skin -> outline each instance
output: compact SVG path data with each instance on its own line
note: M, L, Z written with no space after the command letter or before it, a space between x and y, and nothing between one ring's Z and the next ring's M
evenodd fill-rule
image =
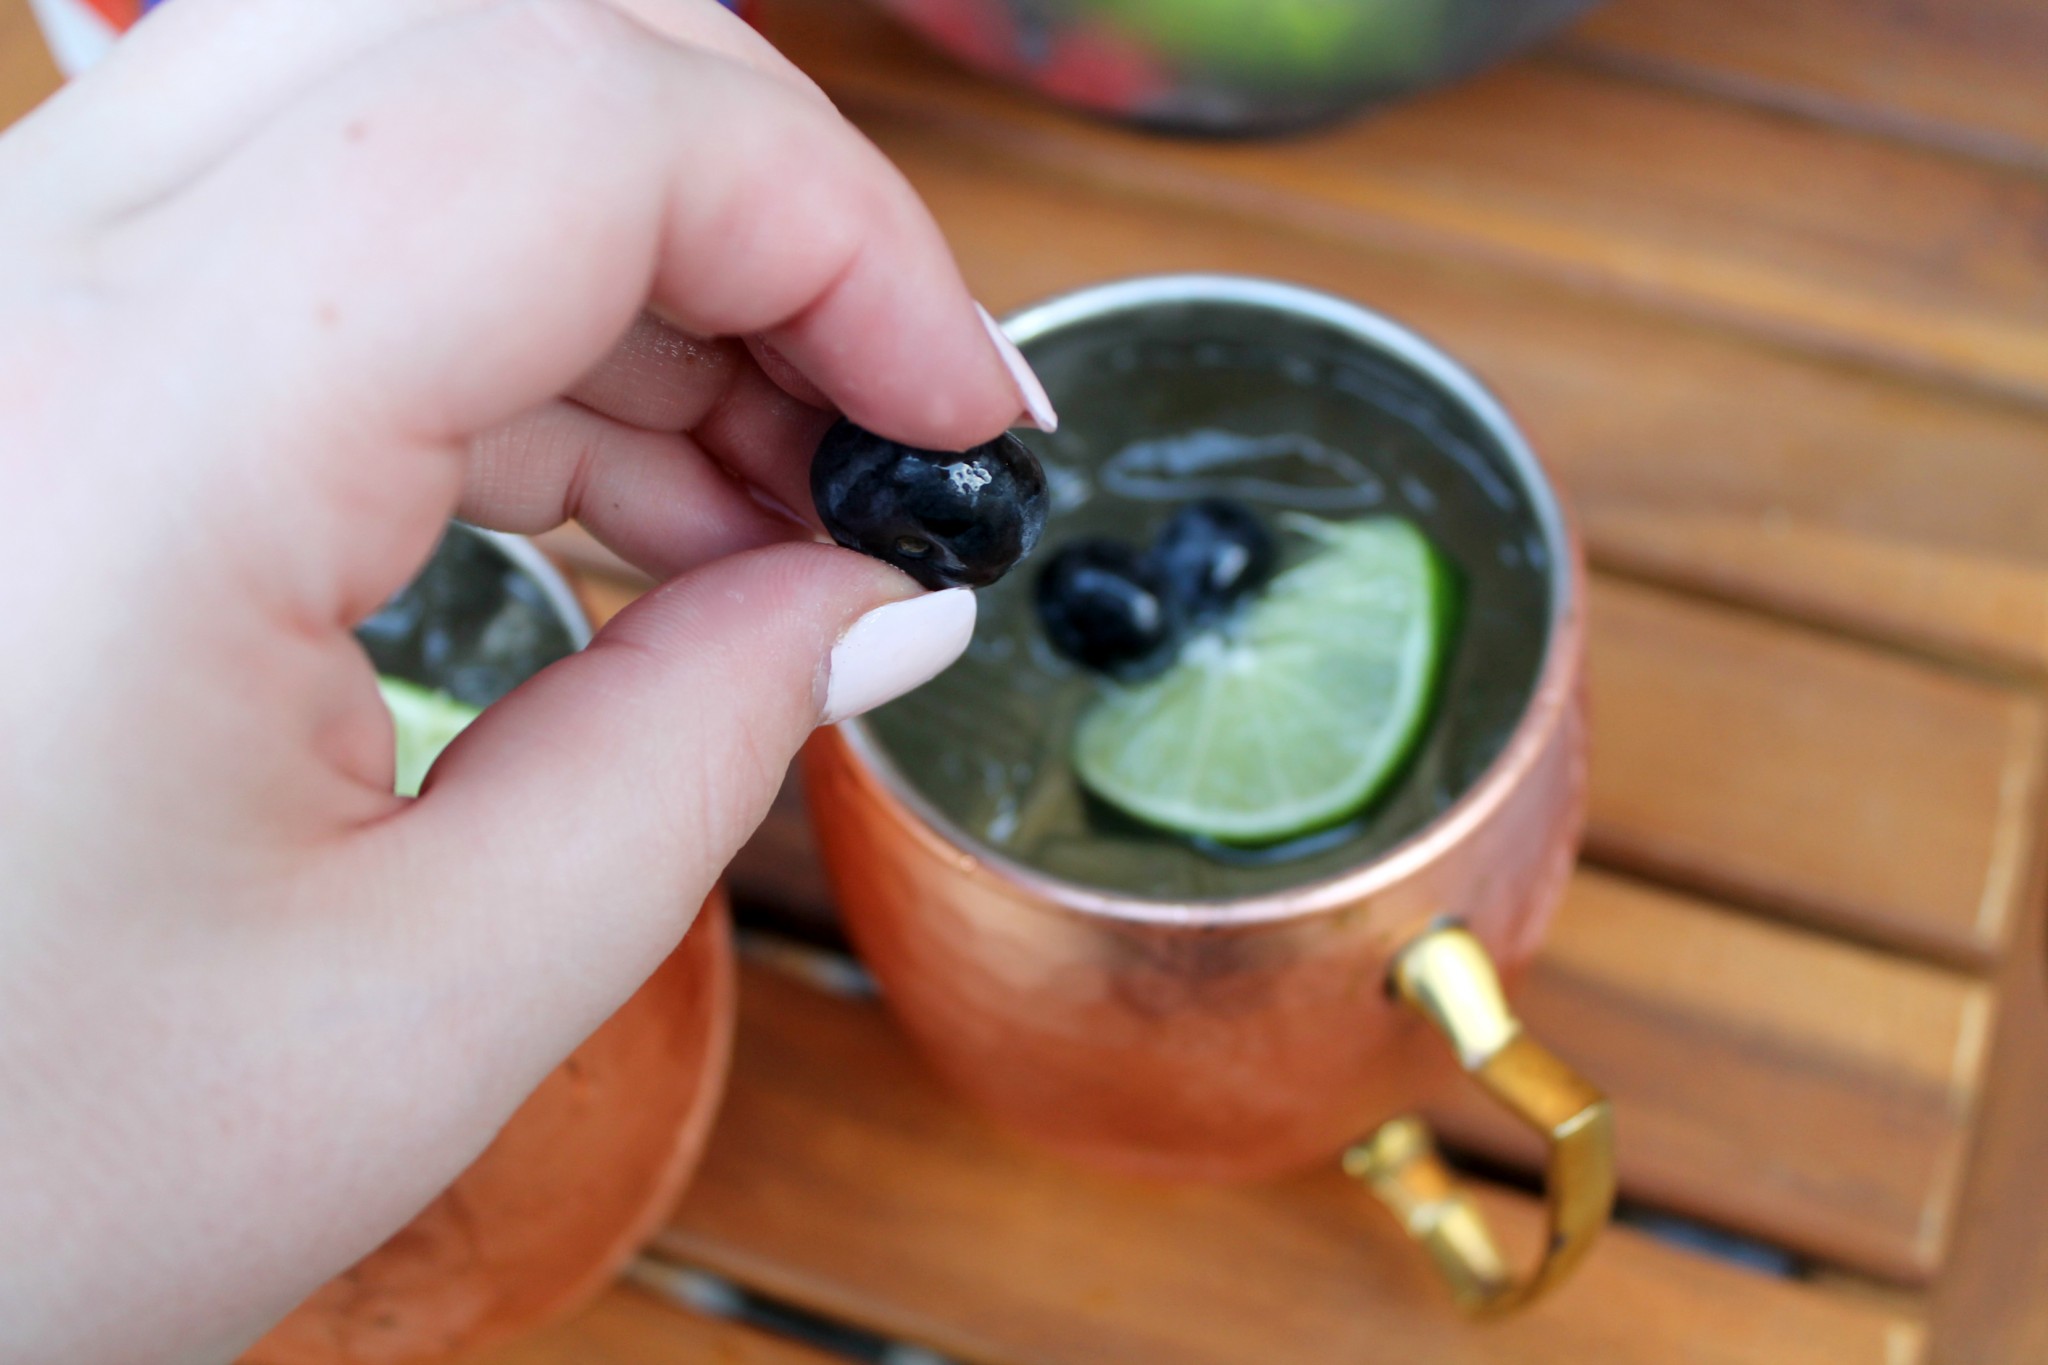
M965 448L1013 424L1020 404L934 224L900 176L761 40L706 0L178 0L0 142L0 607L9 642L0 685L0 1353L13 1363L226 1360L324 1280L372 1249L464 1168L528 1091L671 950L820 713L832 643L860 613L915 592L893 569L823 544L751 495L806 508L805 459L836 405L859 423L922 446ZM665 584L462 735L412 804L393 797L390 725L349 628L409 579L450 514L528 532L574 517Z

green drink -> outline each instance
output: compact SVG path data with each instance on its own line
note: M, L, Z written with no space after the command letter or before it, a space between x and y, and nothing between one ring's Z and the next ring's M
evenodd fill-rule
M1054 504L1039 551L999 584L981 591L981 619L967 657L935 681L865 720L885 758L960 841L1083 885L1159 900L1231 900L1312 882L1365 862L1420 830L1471 786L1506 744L1534 689L1552 623L1550 550L1509 451L1442 383L1394 356L1372 353L1334 326L1210 300L1057 326L1024 347L1063 415L1060 433L1025 437L1045 464ZM1254 509L1280 539L1281 575L1329 550L1316 529L1395 517L1419 530L1445 566L1454 605L1425 728L1369 805L1333 826L1263 846L1190 837L1144 824L1090 793L1075 770L1076 730L1119 687L1053 652L1032 605L1035 574L1062 545L1088 535L1147 541L1179 506L1203 497L1226 497Z

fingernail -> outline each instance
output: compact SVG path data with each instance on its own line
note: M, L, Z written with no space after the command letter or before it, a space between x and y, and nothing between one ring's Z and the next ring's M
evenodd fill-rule
M962 655L972 635L976 616L975 596L970 589L956 588L921 595L881 606L858 618L839 640L831 654L822 724L830 724L856 716L899 696L932 678Z
M1044 432L1051 433L1057 429L1058 417L1042 384L1023 355L985 308L977 303L976 308L989 335L1010 374L1032 425Z

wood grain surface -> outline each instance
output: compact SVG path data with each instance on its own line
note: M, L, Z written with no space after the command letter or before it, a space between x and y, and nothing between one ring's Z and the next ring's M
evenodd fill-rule
M1683 1361L1691 1365L1906 1365L1920 1358L1921 1329L1911 1316L1881 1302L1759 1276L1615 1229L1571 1285L1525 1317L1477 1331L1453 1311L1421 1260L1364 1194L1334 1171L1254 1188L1152 1186L1081 1172L1006 1137L938 1091L876 1006L832 998L769 970L746 974L734 1085L704 1170L657 1250L875 1330L976 1362L1176 1361L1185 1365L1426 1360L1435 1365L1559 1365ZM1529 1225L1528 1199L1494 1189L1483 1196L1490 1216Z
M1638 516L1709 516L1854 534L1878 547L1895 544L2006 564L2048 586L2048 503L2038 492L2048 460L2048 426L2030 412L1789 348L1762 345L1528 276L1419 252L1370 249L1064 178L1038 161L1011 157L1007 143L960 133L922 118L853 104L854 111L933 206L982 299L999 311L1104 277L1175 270L1226 270L1285 278L1332 290L1390 313L1456 353L1501 395L1573 497L1602 559L1605 529ZM1663 569L1706 577L1747 573L1744 547L1711 540L1670 546ZM1831 576L1808 585L1805 562L1787 558L1776 594L1794 603L1838 601ZM2039 635L2019 621L1997 637L2015 654L2039 650ZM1621 552L1644 539L1621 535Z
M1650 78L1682 84L1710 96L1725 97L2039 170L2048 167L2048 106L2039 97L2048 46L2048 11L2033 0L1794 0L1718 0L1616 0L1597 9L1571 36L1567 49Z
M1788 517L1669 511L1607 505L1585 512L1585 529L1605 568L1908 650L1999 672L2039 676L2048 670L2048 575L2040 567L1997 556L1907 543Z
M840 0L778 0L769 9L769 34L838 97L972 131L1015 155L1054 166L1068 182L1089 180L1361 246L1404 244L1491 261L1809 346L2048 400L2048 249L2030 227L2048 211L2048 184L2023 171L1974 162L1568 66L1529 61L1308 139L1255 142L1161 140L1088 121L974 79Z
M1601 858L1757 902L1886 943L1982 965L1997 958L2016 915L2038 829L2038 775L2042 737L2040 701L2027 694L1720 606L1609 580L1595 588L1589 654L1594 706L1590 849Z

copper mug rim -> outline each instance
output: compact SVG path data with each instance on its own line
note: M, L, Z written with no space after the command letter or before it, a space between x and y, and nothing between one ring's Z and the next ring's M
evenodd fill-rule
M1029 867L985 844L933 806L911 785L860 719L838 726L849 748L911 820L901 821L912 837L951 857L964 854L1029 898L1075 913L1112 920L1199 927L1268 923L1337 912L1401 883L1463 841L1514 793L1523 773L1537 761L1570 711L1584 577L1577 539L1549 473L1505 408L1470 371L1411 329L1359 304L1307 287L1270 279L1217 273L1184 273L1135 277L1081 288L1033 305L1005 319L1005 331L1021 347L1069 326L1168 304L1211 304L1280 313L1294 320L1321 325L1404 365L1466 409L1498 446L1532 508L1549 554L1551 611L1542 660L1510 738L1477 779L1443 811L1398 844L1329 877L1252 896L1210 899L1154 899L1104 890Z

